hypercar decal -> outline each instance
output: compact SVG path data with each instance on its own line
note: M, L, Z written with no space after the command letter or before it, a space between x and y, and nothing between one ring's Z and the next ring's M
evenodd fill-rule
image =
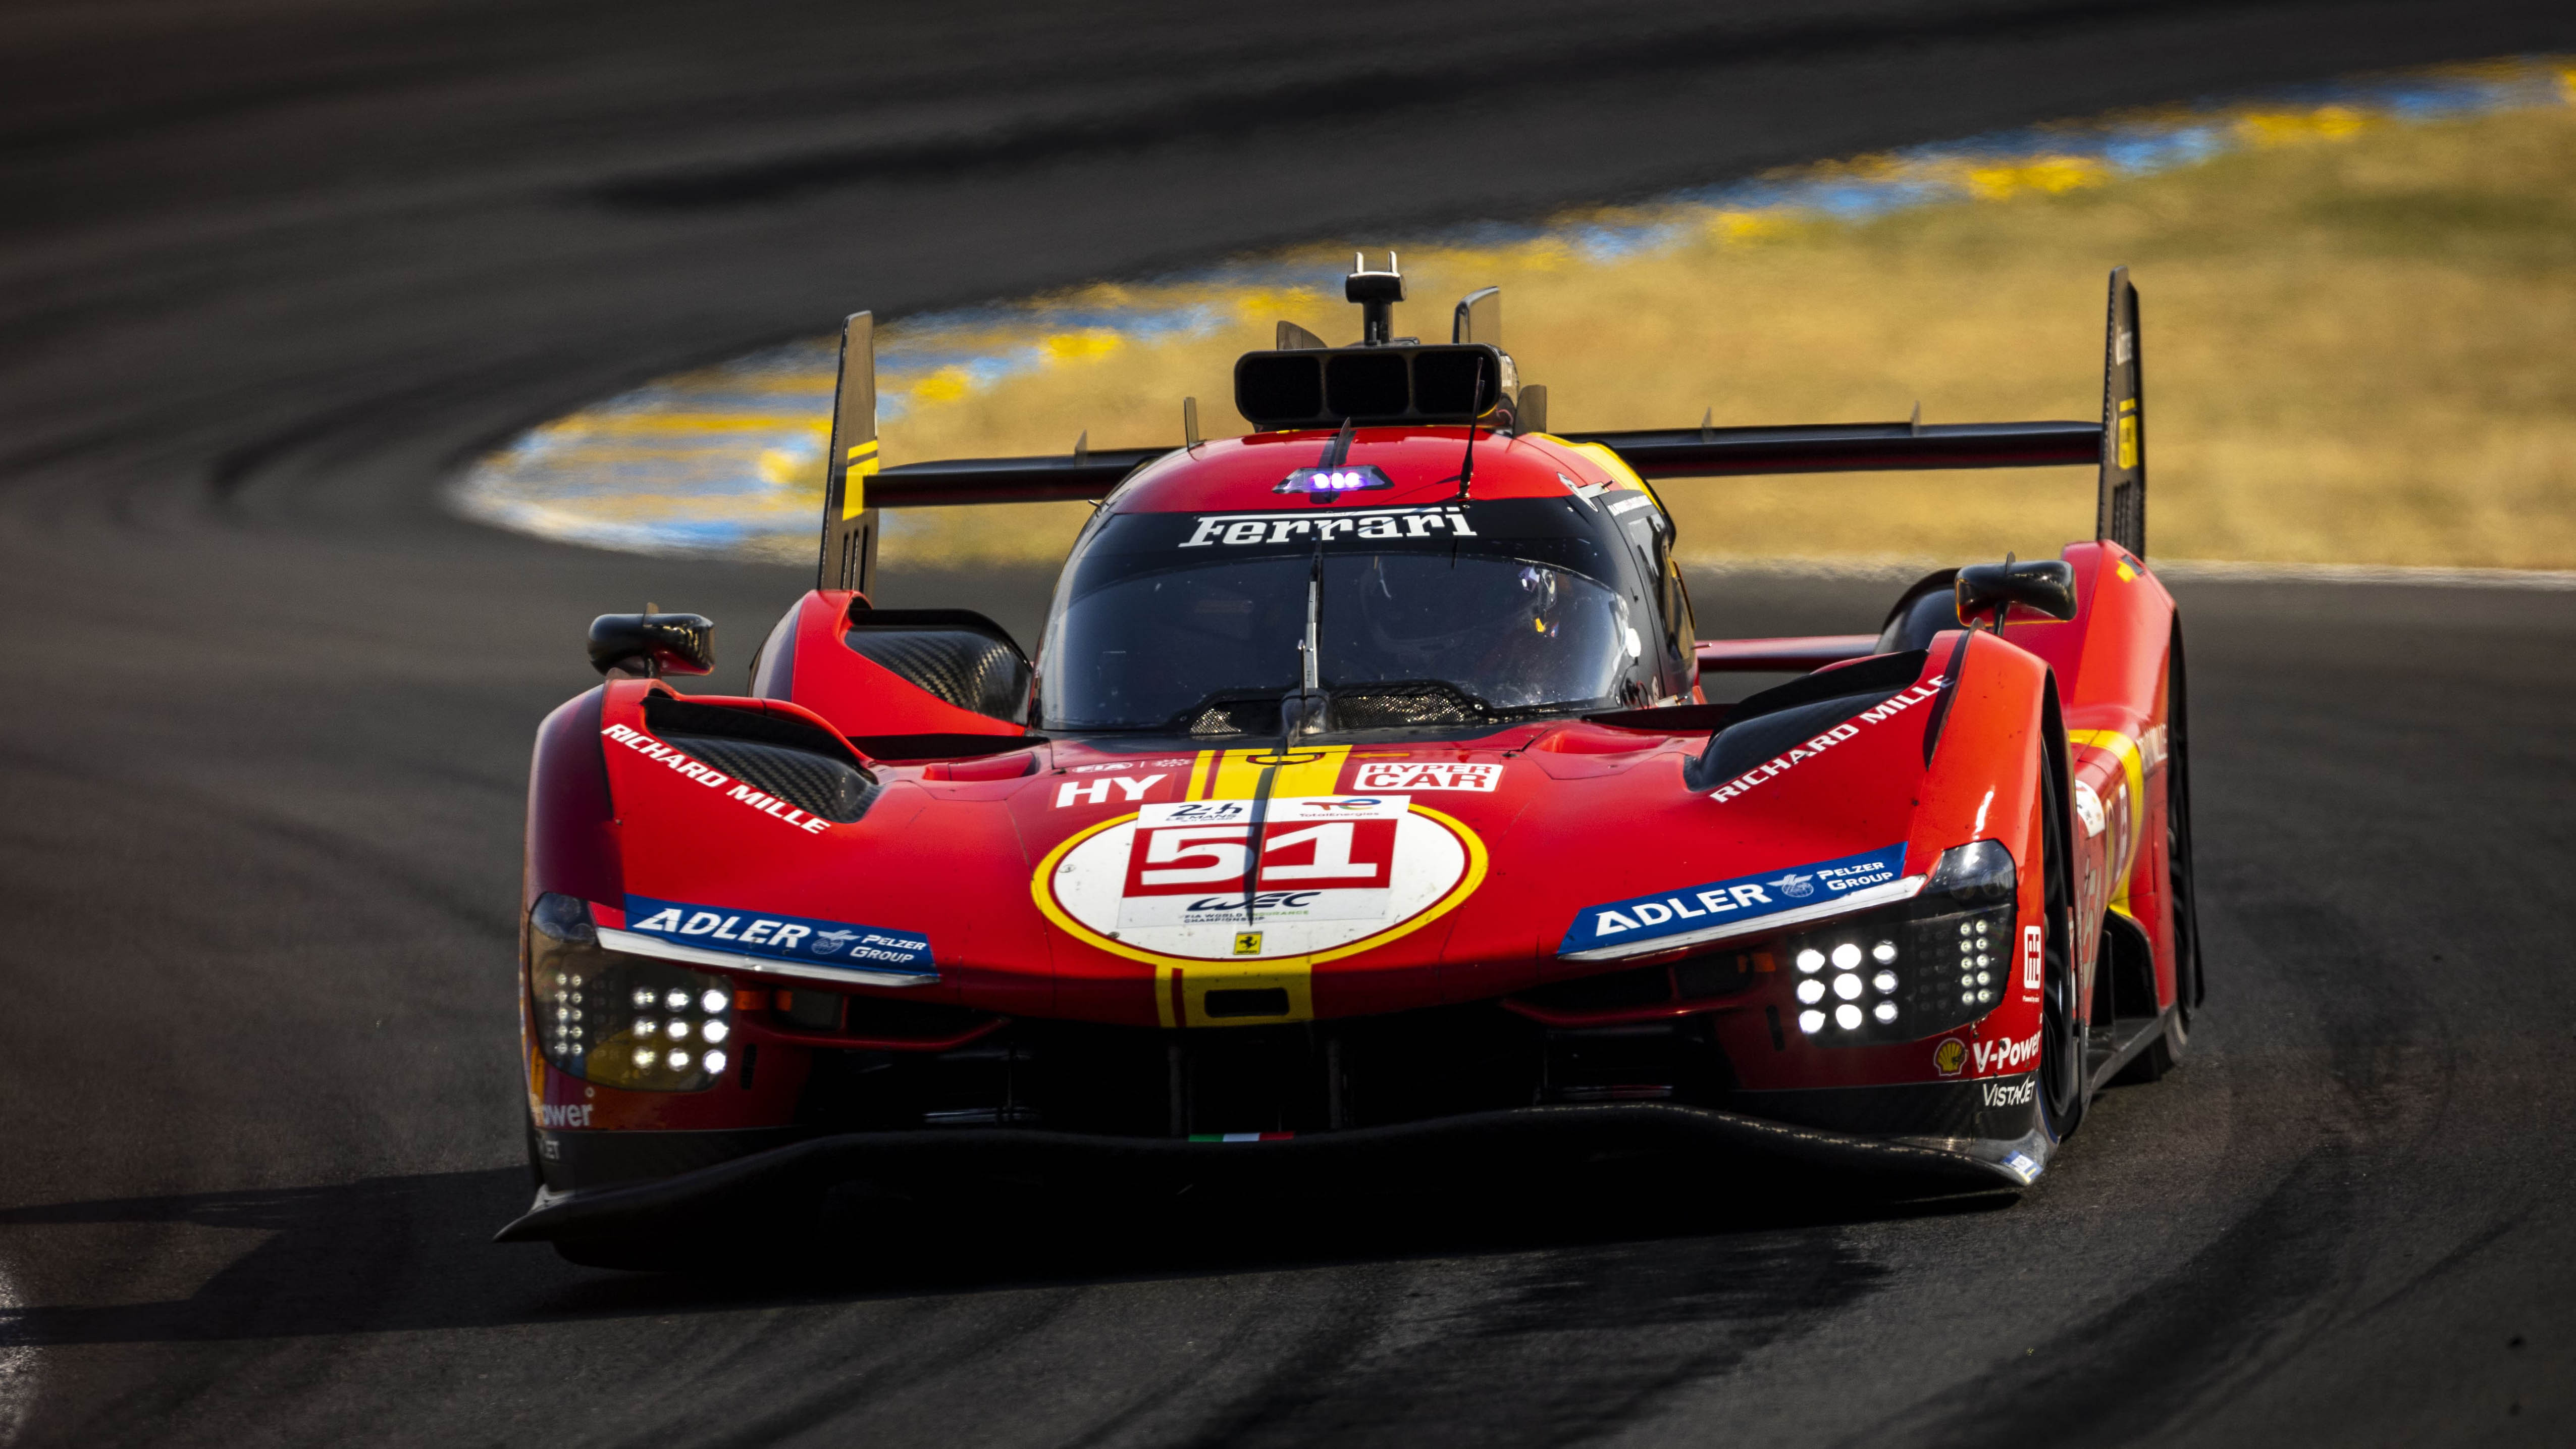
M1708 792L1717 801L1731 800L1775 776L1794 768L1798 763L1858 735L1863 727L1882 723L1914 705L1936 698L1948 679L1939 674L1838 725Z
M1348 777L1348 789L1359 792L1396 791L1405 792L1425 790L1495 792L1505 768L1497 763L1398 760L1356 761Z
M1154 965L1158 1016L1165 1025L1204 1025L1243 1013L1209 1009L1209 993L1282 991L1284 1009L1259 1012L1267 1020L1311 1019L1311 973L1316 964L1358 954L1417 931L1464 901L1484 879L1487 857L1480 839L1458 820L1395 796L1274 796L1264 804L1256 864L1251 832L1252 801L1216 800L1154 805L1075 834L1046 855L1032 878L1032 899L1057 928L1106 952Z
M1780 925L1893 896L1888 888L1899 886L1906 846L1899 844L1780 871L1758 873L1582 908L1557 948L1561 956L1628 954L1650 942L1665 942L1668 938L1715 939L1781 916Z
M625 897L626 931L697 949L869 972L935 973L930 942L920 933L790 915L711 907L630 894Z

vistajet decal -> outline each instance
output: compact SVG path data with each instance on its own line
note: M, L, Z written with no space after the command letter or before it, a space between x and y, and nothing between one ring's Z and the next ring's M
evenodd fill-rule
M1455 506L1335 510L1331 512L1255 513L1202 516L1192 535L1178 547L1279 545L1300 541L1423 539L1429 537L1475 537L1463 509Z
M930 973L934 968L930 944L922 934L812 918L716 908L629 894L625 899L629 931L688 946L818 965Z
M1880 724L1910 708L1935 698L1947 679L1938 675L1856 716L1710 791L1710 798L1720 801L1733 799L1769 779L1789 771L1800 762L1859 735L1865 727Z
M1558 949L1560 955L1664 937L1815 906L1851 893L1898 880L1906 850L1902 842L1877 850L1799 866L1786 874L1759 873L1581 909Z

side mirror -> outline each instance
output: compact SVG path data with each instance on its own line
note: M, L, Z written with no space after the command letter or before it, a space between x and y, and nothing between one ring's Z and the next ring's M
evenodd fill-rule
M2015 562L2008 559L2004 564L1967 565L1958 571L1955 587L1956 611L1960 620L1969 622L1988 615L1999 629L2010 606L2023 606L2057 620L2071 620L2078 610L2072 566L2062 560Z
M604 675L620 669L654 678L667 673L701 675L711 672L714 662L713 621L695 614L651 613L601 615L590 624L587 647L591 664Z

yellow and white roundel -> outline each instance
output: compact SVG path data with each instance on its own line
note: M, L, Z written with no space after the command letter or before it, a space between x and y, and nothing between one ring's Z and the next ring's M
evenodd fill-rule
M1485 875L1485 850L1469 829L1441 813L1412 805L1407 795L1190 800L1145 806L1135 814L1103 822L1064 841L1041 862L1033 886L1037 904L1056 925L1104 950L1156 965L1158 1013L1170 1026L1304 1019L1312 1015L1306 987L1313 963L1362 952L1418 929L1465 899ZM1253 837L1256 808L1260 821L1257 857ZM1212 1012L1205 998L1222 992Z

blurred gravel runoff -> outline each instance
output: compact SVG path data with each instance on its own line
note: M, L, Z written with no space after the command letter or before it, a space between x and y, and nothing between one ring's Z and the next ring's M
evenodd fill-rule
M0 783L0 1439L26 1444L1543 1443L2565 1442L2576 1410L2576 1232L2564 1167L2576 1067L2561 910L2576 622L2553 594L2208 582L2186 585L2210 1000L2190 1061L2163 1084L2109 1094L2040 1188L2013 1207L1892 1205L1668 1164L1399 1197L1366 1191L1114 1210L1046 1199L852 1212L844 1242L736 1280L619 1277L485 1241L524 1201L510 962L525 765L534 722L590 679L578 641L590 616L653 601L718 619L722 687L810 572L597 553L478 528L435 502L458 467L523 428L645 379L819 330L861 305L887 317L1356 231L1510 217L2045 119L2366 70L2576 46L2576 13L2526 4L1833 3L1225 7L202 2L15 7L0 17L0 615L10 626ZM1874 628L1888 584L1733 573L1704 579L1699 614L1712 634ZM969 602L1033 637L1047 580L998 572L893 578L887 603Z

